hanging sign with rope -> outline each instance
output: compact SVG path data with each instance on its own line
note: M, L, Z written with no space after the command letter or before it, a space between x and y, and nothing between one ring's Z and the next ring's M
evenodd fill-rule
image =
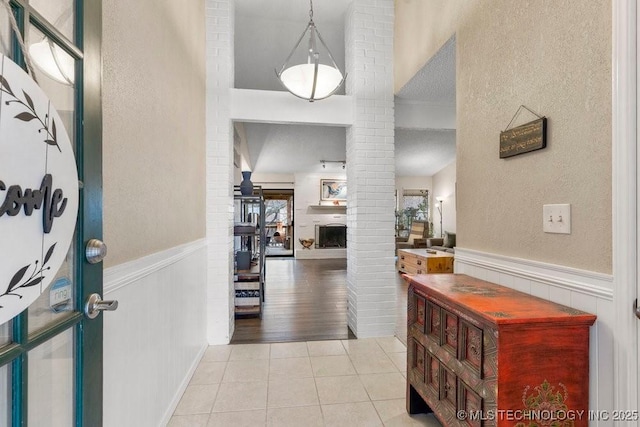
M79 202L77 169L72 145L56 109L37 83L9 58L0 53L0 325L10 320L34 302L53 280L65 260L74 235Z
M547 143L546 135L547 125L547 118L539 115L523 105L521 105L505 130L500 133L500 139L499 158L506 158L525 153L545 148ZM538 119L513 128L509 128L520 113L524 109L539 118Z

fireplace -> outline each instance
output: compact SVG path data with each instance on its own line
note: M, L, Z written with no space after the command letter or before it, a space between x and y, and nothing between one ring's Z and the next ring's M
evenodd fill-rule
M315 248L319 249L334 248L346 248L347 244L346 231L346 225L340 224L330 224L328 225L316 225L316 233Z

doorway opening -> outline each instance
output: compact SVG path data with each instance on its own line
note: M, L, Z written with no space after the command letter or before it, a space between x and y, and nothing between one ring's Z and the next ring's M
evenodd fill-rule
M294 229L294 190L290 189L284 189L282 190L264 190L265 212L265 221L266 251L265 255L268 257L293 257L294 253L293 249Z

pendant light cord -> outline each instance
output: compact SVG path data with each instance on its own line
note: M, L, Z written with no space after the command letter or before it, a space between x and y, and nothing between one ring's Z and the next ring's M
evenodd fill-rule
M32 62L31 57L25 44L24 39L20 31L12 8L10 4L10 0L0 0L7 10L11 26L16 36L19 45L22 51L25 62L27 66L27 71L33 80L37 83L36 77L34 72L34 68Z
M310 0L310 13L309 11L310 20L313 21L313 0Z

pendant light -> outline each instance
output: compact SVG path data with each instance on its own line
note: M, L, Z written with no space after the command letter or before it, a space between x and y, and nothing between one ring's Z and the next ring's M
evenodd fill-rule
M294 47L282 66L279 73L276 69L276 74L279 80L288 91L296 96L311 102L327 98L335 93L343 83L346 77L340 70L313 21L313 4L310 0L310 20ZM289 62L307 35L308 32L308 49L306 55L307 59L306 63L290 66ZM321 64L319 46L322 46L332 65Z

